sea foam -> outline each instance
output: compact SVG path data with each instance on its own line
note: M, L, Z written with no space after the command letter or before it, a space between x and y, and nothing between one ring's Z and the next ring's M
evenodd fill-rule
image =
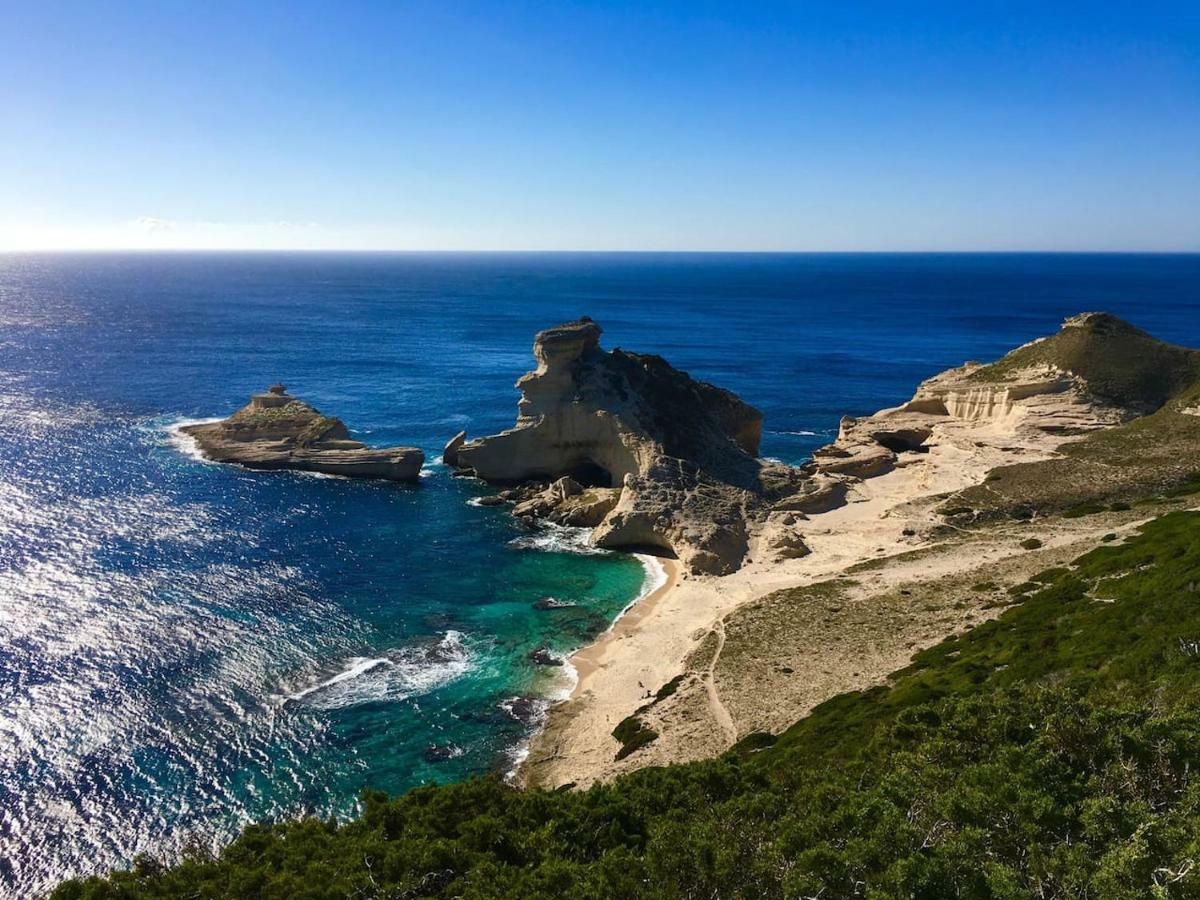
M220 465L205 457L195 439L183 431L184 427L192 425L211 424L223 420L219 417L206 418L179 419L164 426L168 444L177 451L193 461L211 465Z
M352 657L341 672L278 698L285 702L303 702L314 707L328 709L343 708L369 702L396 701L424 695L451 682L469 671L472 666L472 655L461 632L450 630L436 643L415 645L390 651L383 657Z

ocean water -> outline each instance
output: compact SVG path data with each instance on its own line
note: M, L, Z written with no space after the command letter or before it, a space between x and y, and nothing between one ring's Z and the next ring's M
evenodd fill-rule
M763 454L796 463L834 435L841 414L864 414L904 400L920 379L969 358L986 359L1055 328L1064 316L1092 308L1112 311L1166 339L1200 346L1200 257L1103 255L128 254L124 255L0 255L0 895L28 896L67 876L123 865L142 851L169 858L187 842L222 844L243 822L301 814L349 815L364 786L390 791L512 767L546 700L570 688L568 670L532 665L527 654L541 645L565 653L602 631L654 576L654 566L629 555L591 552L575 532L520 529L504 511L471 505L485 489L438 466L441 445L460 428L481 436L512 424L517 396L512 384L531 364L531 338L537 329L588 313L604 326L606 345L659 353L698 377L731 389L766 413ZM371 443L421 445L430 463L415 487L239 469L199 461L173 429L182 421L226 415L276 379ZM556 611L533 608L545 596L572 604Z

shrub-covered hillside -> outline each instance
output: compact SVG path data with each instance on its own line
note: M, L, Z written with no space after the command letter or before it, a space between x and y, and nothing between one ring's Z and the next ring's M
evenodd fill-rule
M888 687L834 698L777 739L755 735L718 760L640 772L584 792L519 792L490 779L417 790L394 800L368 795L362 819L345 825L312 821L251 827L216 860L192 859L167 870L147 861L131 872L60 886L55 898L162 897L713 897L1124 898L1200 896L1200 695L1200 514L1181 512L1156 520L1126 544L1108 544L1033 581L1044 586L998 619L920 654Z

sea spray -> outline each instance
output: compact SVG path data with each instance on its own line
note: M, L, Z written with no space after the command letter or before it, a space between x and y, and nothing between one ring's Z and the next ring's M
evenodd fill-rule
M220 417L212 418L185 418L172 421L161 427L165 433L167 444L191 461L212 465L220 465L205 457L194 438L184 432L183 428L193 425L210 424L221 421Z
M381 657L352 657L343 671L284 697L285 702L306 702L318 708L339 709L363 703L401 700L421 696L446 685L470 671L473 663L473 656L461 632L450 630L437 642L396 649Z

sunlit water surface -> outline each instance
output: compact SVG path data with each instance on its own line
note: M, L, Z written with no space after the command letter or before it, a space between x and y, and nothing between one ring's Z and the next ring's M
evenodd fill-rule
M592 552L579 534L558 530L522 531L505 512L469 503L484 490L437 465L441 444L461 427L481 435L512 424L515 378L527 369L535 330L586 313L603 323L606 344L659 353L697 376L731 388L767 414L763 454L797 462L835 433L840 414L863 414L904 399L920 379L969 358L988 358L1052 328L1065 314L1106 308L1176 342L1200 344L1200 262L1197 257L979 256L366 255L0 256L0 893L25 897L67 876L121 866L143 851L170 859L188 841L220 845L244 822L301 814L350 815L364 786L396 792L423 782L511 769L546 699L570 688L570 671L534 666L527 654L543 645L565 653L600 632L646 585L654 570L630 555ZM274 380L345 422L368 443L421 445L431 462L416 487L246 470L201 462L173 429L181 421L227 414ZM548 595L574 605L535 611Z

